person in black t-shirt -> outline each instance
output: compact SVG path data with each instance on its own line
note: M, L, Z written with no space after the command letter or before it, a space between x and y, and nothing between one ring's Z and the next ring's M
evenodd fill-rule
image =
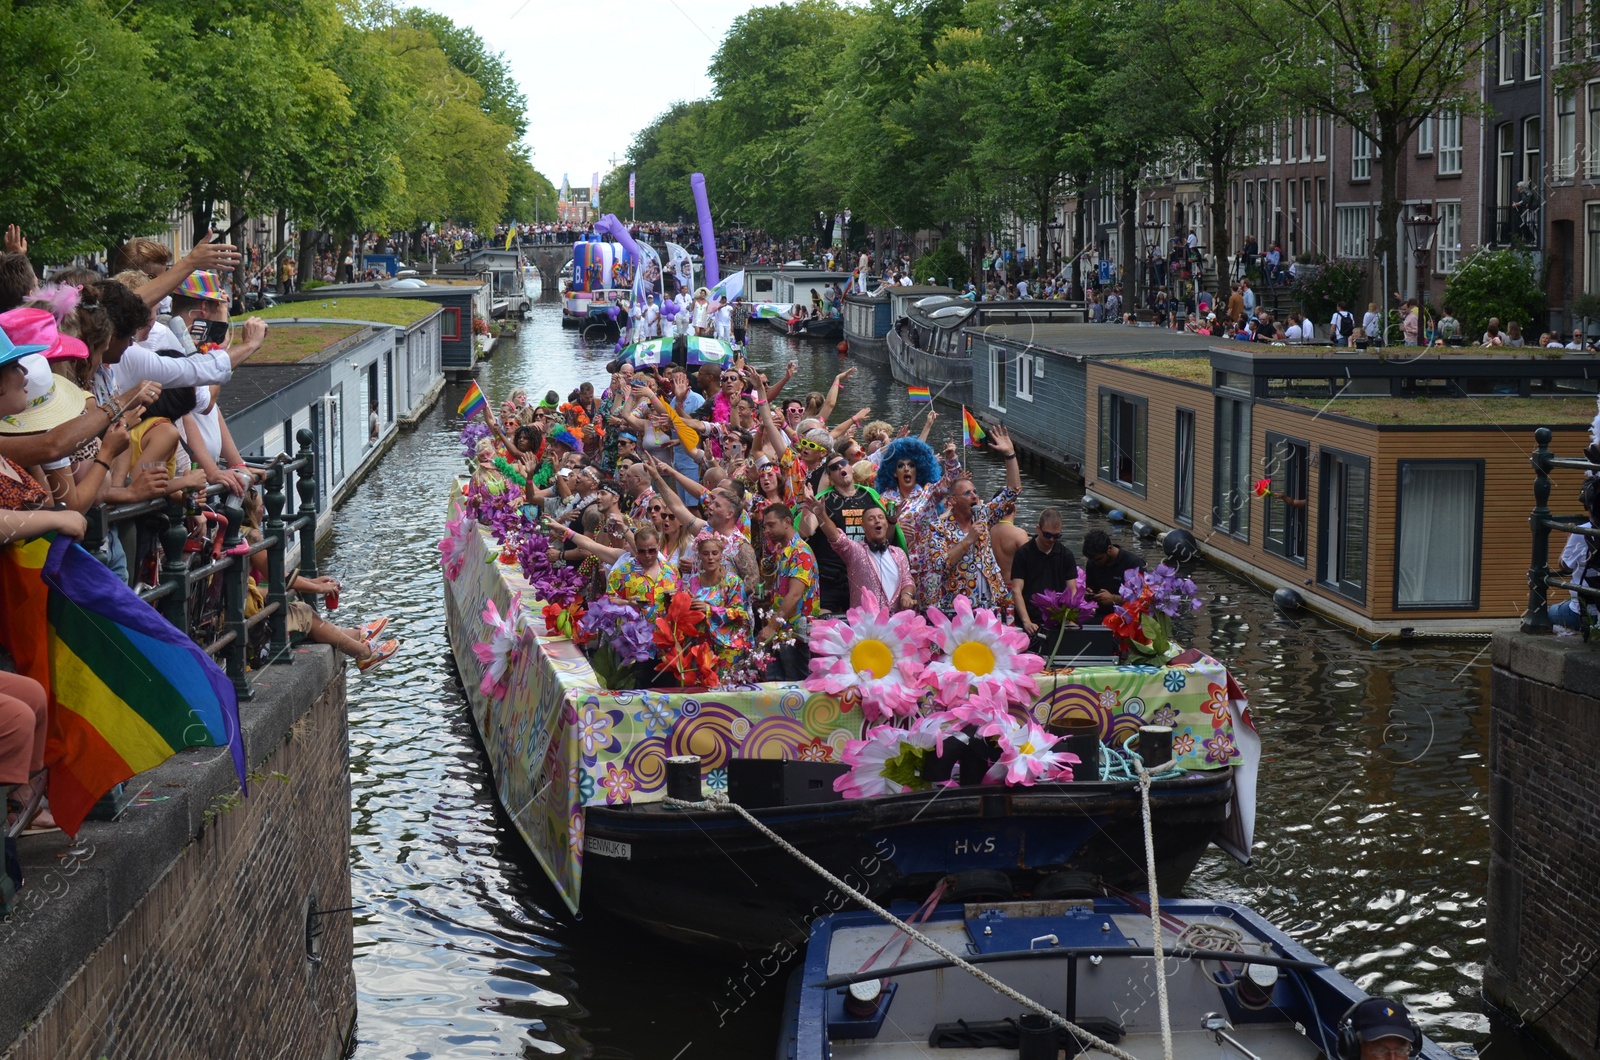
M1096 621L1103 620L1122 600L1121 594L1123 575L1127 570L1143 570L1144 558L1139 552L1124 550L1110 542L1109 536L1103 530L1092 530L1085 535L1084 543L1086 595L1097 603Z
M1062 540L1062 517L1056 508L1047 508L1040 513L1035 536L1018 547L1011 564L1011 589L1016 624L1031 637L1037 635L1039 613L1033 602L1035 594L1046 591L1059 592L1077 580L1077 559Z
M861 517L870 508L883 508L877 493L868 487L857 485L852 478L849 463L843 456L830 453L821 464L828 485L816 495L824 505L830 520L851 540L861 542L866 539ZM834 549L824 532L818 528L818 521L808 513L801 513L795 524L814 552L817 563L821 608L841 615L855 602L850 599L847 565Z

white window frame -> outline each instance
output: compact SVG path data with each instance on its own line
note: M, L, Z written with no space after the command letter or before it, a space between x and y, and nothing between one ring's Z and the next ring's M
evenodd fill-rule
M1286 121L1286 127L1284 147L1284 153L1286 160L1293 162L1297 157L1295 136L1296 132L1296 122L1292 116Z
M1516 162L1515 125L1508 121L1496 126L1496 193L1495 204L1498 209L1503 211L1509 209L1512 201L1512 194L1516 179ZM1503 215L1500 220L1503 224L1506 220Z
M1543 55L1543 11L1535 11L1526 18L1524 25L1522 61L1522 75L1524 80L1537 80L1542 77Z
M1555 180L1571 180L1576 173L1576 96L1573 92L1557 90L1554 94L1554 108L1556 123L1553 146L1552 173ZM1564 105L1571 108L1563 110Z
M1325 120L1320 114L1314 119L1315 131L1315 161L1326 161Z
M1372 222L1372 210L1370 205L1340 205L1335 207L1336 257L1346 259L1366 259L1370 253Z
M1034 399L1033 384L1037 355L1024 351L1016 355L1016 371L1015 396L1031 403Z
M1460 200L1436 202L1435 206L1440 220L1435 239L1436 272L1447 275L1454 272L1459 266L1461 257L1462 217L1462 204Z
M1515 79L1513 44L1512 36L1503 22L1497 36L1497 72L1498 84L1507 85L1514 83Z
M1303 114L1300 120L1300 161L1305 162L1312 160L1312 128L1313 122L1320 127L1320 118L1314 118ZM1320 134L1318 138L1320 142Z
M1438 149L1437 153L1438 171L1439 175L1461 175L1463 160L1463 125L1461 111L1452 109L1439 114L1437 118Z
M1542 133L1540 117L1536 115L1524 119L1522 128L1523 142L1523 179L1528 180L1531 187L1537 188L1541 187L1542 165Z
M1372 140L1362 129L1352 128L1351 181L1363 181L1372 179L1371 165L1374 152Z
M1434 153L1434 136L1436 120L1432 114L1422 119L1417 130L1417 144L1416 153L1420 156L1430 155Z
M1003 402L1006 392L1006 375L1007 351L1005 347L989 343L988 347L989 355L989 407L1002 413L1007 412Z
M1585 87L1586 102L1585 115L1584 163L1584 177L1592 179L1600 177L1600 81L1590 81Z

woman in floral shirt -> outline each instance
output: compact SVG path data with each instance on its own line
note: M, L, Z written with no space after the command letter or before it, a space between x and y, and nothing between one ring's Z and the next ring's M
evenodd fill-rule
M730 664L751 649L751 615L743 579L724 563L724 540L713 531L705 529L695 539L697 570L687 579L686 590L692 595L695 610L707 616L707 624L714 648L724 663Z

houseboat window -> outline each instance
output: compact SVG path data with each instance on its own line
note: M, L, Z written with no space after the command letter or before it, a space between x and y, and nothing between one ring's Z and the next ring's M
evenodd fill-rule
M1147 401L1142 398L1134 398L1103 389L1100 393L1099 472L1104 479L1141 495L1145 494L1147 458Z
M1321 452L1319 554L1318 576L1321 583L1359 602L1365 601L1365 568L1367 548L1369 500L1368 495L1369 461L1365 458L1326 449Z
M1357 376L1346 380L1336 394L1342 397L1371 396L1390 396L1392 392L1391 381L1386 378L1375 376Z
M1516 395L1520 393L1520 381L1514 378L1468 378L1461 381L1460 387L1464 393L1476 395ZM1549 384L1549 380L1536 380L1530 380L1534 390L1540 390L1540 383Z
M1579 392L1587 394L1594 394L1600 391L1600 379L1587 379L1569 378L1555 380L1556 390L1563 391Z
M1327 397L1332 395L1334 382L1331 378L1268 378L1268 397Z
M1270 493L1265 500L1264 544L1267 552L1304 565L1306 558L1308 451L1306 442L1270 433L1266 435L1267 453L1262 477L1270 479Z
M1035 355L1023 351L1018 356L1016 363L1016 395L1020 398L1031 402L1034 398L1034 363L1036 359Z
M1175 489L1174 510L1175 520L1181 524L1193 526L1195 442L1195 412L1188 409L1178 409L1176 416L1175 445Z
M1478 602L1479 545L1484 464L1482 460L1426 461L1399 461L1398 480L1396 571L1396 607L1477 608Z
M762 277L755 278L754 289L757 294L770 294L773 290L774 285L772 278Z
M1406 395L1453 396L1461 393L1461 388L1454 380L1441 378L1408 378L1401 381L1401 392Z
M1236 390L1246 393L1253 393L1253 377L1248 374L1218 370L1214 374L1215 387Z
M1006 347L989 345L988 375L989 407L1002 413L1006 411L1003 403L1006 390Z
M1223 396L1216 399L1215 444L1215 476L1213 525L1222 532L1248 540L1250 505L1252 501L1250 476L1251 402Z

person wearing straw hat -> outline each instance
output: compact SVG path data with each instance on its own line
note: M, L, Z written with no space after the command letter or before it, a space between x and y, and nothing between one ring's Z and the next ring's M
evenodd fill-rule
M51 371L45 356L41 354L21 358L19 362L24 368L26 404L20 411L0 416L0 435L16 436L41 434L68 423L83 415L89 399L87 394L70 380ZM50 490L51 501L83 514L97 501L115 460L129 445L128 431L120 416L112 422L81 476L76 475L71 455L39 463L36 473Z

